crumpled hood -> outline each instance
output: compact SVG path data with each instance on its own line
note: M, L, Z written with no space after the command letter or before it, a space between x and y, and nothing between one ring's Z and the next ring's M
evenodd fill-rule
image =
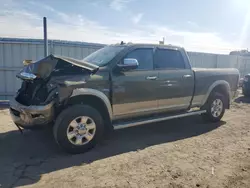
M78 60L73 58L61 56L56 56L50 55L53 56L55 58L63 60L67 62L83 68L90 70L91 72L97 70L95 69L99 69L99 66L86 62L82 60Z
M24 67L17 75L18 78L25 80L32 80L38 77L44 79L50 76L50 75L54 70L57 64L63 61L84 69L92 73L96 72L99 68L99 66L80 60L68 57L52 55L52 54L40 60L30 64Z

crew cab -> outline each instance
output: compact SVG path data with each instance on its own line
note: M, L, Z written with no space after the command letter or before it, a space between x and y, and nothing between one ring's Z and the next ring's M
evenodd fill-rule
M188 56L184 48L170 45L136 44L118 44L106 46L81 60L61 56L50 55L40 60L25 66L16 76L22 80L22 85L10 103L10 113L15 124L20 128L31 129L48 126L52 126L55 140L67 153L82 153L92 148L102 139L105 132L124 128L194 115L202 115L206 121L217 122L222 118L226 109L230 109L230 101L236 95L240 72L236 69L204 69L191 67Z

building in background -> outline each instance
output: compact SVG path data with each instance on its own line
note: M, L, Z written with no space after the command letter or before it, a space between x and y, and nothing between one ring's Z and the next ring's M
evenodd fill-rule
M250 52L248 50L247 48L247 50L233 51L230 52L229 55L233 55L244 56L249 56L250 58Z

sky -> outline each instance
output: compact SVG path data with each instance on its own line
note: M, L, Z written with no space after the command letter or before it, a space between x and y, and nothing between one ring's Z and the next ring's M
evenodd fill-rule
M0 9L0 37L31 38L43 38L43 24L42 20L45 15L48 23L48 38L53 39L90 42L109 44L121 42L119 41L138 43L157 43L165 37L165 44L169 44L183 46L189 51L193 51L228 54L230 51L250 48L250 0L156 0L0 0L1 4Z

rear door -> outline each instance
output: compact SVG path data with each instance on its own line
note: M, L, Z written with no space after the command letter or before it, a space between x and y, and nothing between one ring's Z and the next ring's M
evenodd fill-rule
M158 104L159 110L168 111L183 110L188 108L190 104L192 98L194 87L194 75L192 69L189 67L187 67L181 51L174 49L170 49L162 47L163 48L157 48L155 52L155 70L158 70L159 76L157 82L158 87L157 92Z
M138 60L139 66L137 69L133 70L124 71L113 73L112 77L113 89L113 108L114 118L117 119L128 117L146 115L144 114L150 113L155 110L157 110L157 104L156 83L158 75L157 71L153 70L153 48L136 48L128 53L119 63L123 63L124 58L133 58Z

